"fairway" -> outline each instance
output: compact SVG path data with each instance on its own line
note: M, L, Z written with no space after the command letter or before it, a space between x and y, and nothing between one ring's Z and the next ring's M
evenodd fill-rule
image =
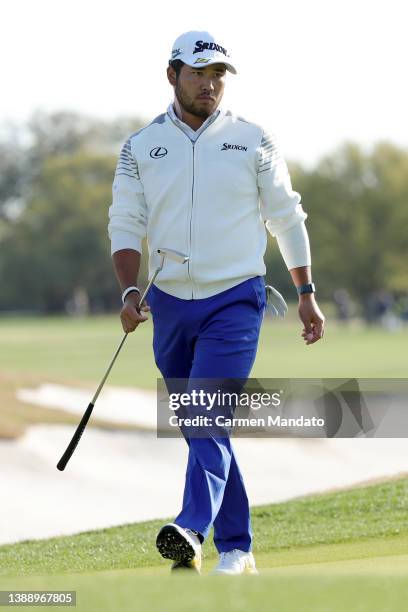
M72 610L80 612L408 612L408 142L405 74L408 1L351 2L315 0L249 3L87 2L18 0L2 3L3 94L0 98L0 539L0 610Z
M69 317L0 318L0 331L3 349L0 353L0 437L14 438L20 435L28 424L41 422L74 423L78 420L70 414L21 403L14 397L19 387L36 387L43 383L58 383L87 388L92 396L123 334L117 315L81 318ZM292 303L287 320L266 318L262 328L257 358L251 376L262 378L388 378L408 377L408 369L405 356L408 341L408 328L391 334L380 327L367 327L357 324L345 328L334 321L328 321L324 340L314 345L305 346L301 337L301 324L296 319L296 306ZM129 336L108 380L107 384L156 390L156 378L161 375L154 363L152 344L152 322L148 321ZM104 426L95 413L91 423Z
M324 340L312 346L305 346L301 337L301 324L293 318L297 308L291 304L291 318L287 321L268 319L263 324L257 358L252 373L252 377L297 377L407 377L408 367L404 358L408 341L408 329L401 330L397 333L390 333L378 327L368 328L360 325L345 327L329 320ZM0 371L21 375L35 375L43 381L74 382L94 383L100 379L123 334L118 316L112 315L83 318L58 317L17 319L10 318L0 319L0 331L3 349L0 355ZM131 386L154 389L159 373L154 363L152 347L152 324L149 320L128 337L118 361L109 378L111 384Z
M154 546L155 535L163 521L151 521L79 534L75 536L25 542L0 547L0 587L4 590L14 589L73 590L77 592L77 609L85 612L135 610L154 612L198 611L262 610L324 612L405 610L408 596L408 478L379 485L252 508L255 553L260 576L236 578L215 577L208 575L215 563L215 554L211 541L204 545L203 577L169 576L169 565L158 556ZM94 389L123 334L116 315L80 319L62 317L0 320L3 350L0 355L0 429L17 436L27 424L44 421L77 421L75 416L19 404L13 395L19 386L35 386L43 382L59 382ZM300 325L293 317L287 321L265 321L253 377L407 377L404 357L408 336L408 329L392 335L379 328L343 328L329 321L324 342L305 348L300 337ZM151 321L129 337L109 380L110 384L149 388L154 389L158 372L153 361Z
M261 611L297 612L301 610L305 612L392 612L405 611L408 594L407 574L403 575L356 573L352 571L347 575L335 572L312 575L296 572L281 574L277 573L252 577L207 577L197 578L181 576L173 577L161 574L140 576L137 572L112 571L94 574L71 575L62 577L40 578L26 580L0 581L2 590L76 590L77 601L76 609L82 612L113 612L122 611L163 612L192 611L203 612L210 609L222 612ZM71 609L58 606L50 609L55 610ZM33 607L25 607L30 610L39 610Z
M268 610L324 612L406 610L405 603L408 593L408 477L376 485L303 498L283 503L253 508L254 548L260 575L239 577L210 576L216 557L210 541L204 545L203 576L169 575L169 564L160 558L154 547L155 534L162 521L152 521L80 534L75 536L27 542L0 547L0 587L4 590L75 590L77 594L77 609L86 612L126 610L170 611L207 610L210 606L217 610Z

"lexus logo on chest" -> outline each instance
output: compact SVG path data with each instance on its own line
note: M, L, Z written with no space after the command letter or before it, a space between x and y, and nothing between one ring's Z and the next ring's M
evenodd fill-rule
M156 147L150 151L150 157L154 159L156 159L164 157L168 152L166 148L164 147Z

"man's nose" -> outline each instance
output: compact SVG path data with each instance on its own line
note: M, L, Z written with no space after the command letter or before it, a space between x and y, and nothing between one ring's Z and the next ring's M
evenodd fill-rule
M202 88L209 91L213 91L215 90L214 83L212 78L206 78L208 79L204 79L204 80L201 85L202 85Z

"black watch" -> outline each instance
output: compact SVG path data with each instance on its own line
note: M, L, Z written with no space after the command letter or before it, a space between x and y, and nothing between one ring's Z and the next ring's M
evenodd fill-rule
M299 295L306 294L315 293L316 291L315 285L312 281L312 283L302 285L302 286L297 287L297 291Z

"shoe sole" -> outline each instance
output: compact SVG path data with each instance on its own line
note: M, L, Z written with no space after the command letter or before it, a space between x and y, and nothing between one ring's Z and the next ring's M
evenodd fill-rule
M163 558L170 559L178 562L187 563L191 562L194 558L196 553L193 547L174 526L164 526L159 533L156 540L156 546L158 550Z
M200 574L200 568L197 566L195 558L193 561L187 563L179 562L174 562L173 566L171 568L171 572L174 573L181 573L183 572Z

